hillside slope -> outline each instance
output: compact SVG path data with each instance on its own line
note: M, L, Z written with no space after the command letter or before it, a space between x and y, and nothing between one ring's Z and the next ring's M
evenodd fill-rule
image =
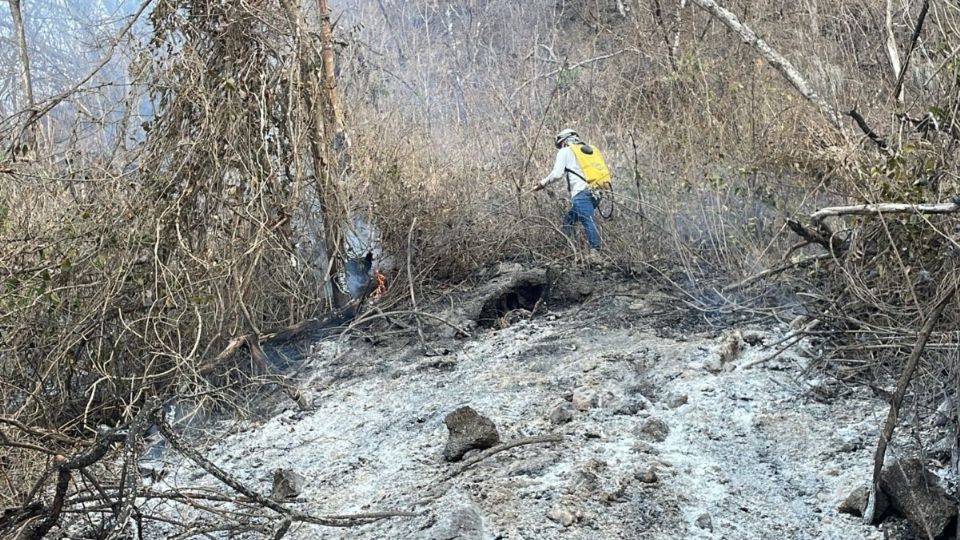
M496 329L477 330L471 339L436 341L449 349L445 355L424 356L417 340L371 344L353 339L343 348L332 338L312 344L302 387L315 406L304 413L283 402L264 423L241 425L207 449L206 456L264 494L269 493L274 469L292 469L305 478L299 508L315 513L363 513L386 509L415 510L418 517L398 517L347 530L295 524L287 538L536 538L827 538L882 538L882 532L836 512L837 505L868 478L873 446L886 405L871 394L800 376L806 362L799 349L755 367L744 367L772 353L766 346L776 342L787 328L751 328L683 334L679 327L665 328L651 304L657 295L646 295L627 282L605 296ZM446 480L458 468L441 457L447 438L444 416L465 404L494 421L502 441L559 433L562 442L525 445L503 451ZM168 464L164 487L217 483L189 462ZM734 339L743 350L729 355Z

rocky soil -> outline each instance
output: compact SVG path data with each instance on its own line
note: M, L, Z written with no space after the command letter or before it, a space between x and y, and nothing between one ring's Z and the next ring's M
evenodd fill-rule
M310 344L301 374L301 390L314 407L304 412L280 398L266 408L265 421L213 426L223 431L207 444L203 455L266 495L278 468L297 472L298 508L318 514L362 513L393 509L418 512L417 517L397 517L347 530L295 523L285 538L560 539L792 538L821 539L883 538L886 532L836 510L845 497L869 478L873 448L887 405L868 391L804 372L811 352L800 345L771 361L749 366L773 353L771 346L790 330L783 326L684 329L681 324L664 322L658 294L646 291L635 282L620 282L583 295L586 302L561 307L540 304L532 319L518 311L482 329L464 319L463 303L443 314L472 333L470 338L454 337L450 326L427 327L428 355L416 337L370 340L329 338ZM484 450L448 450L447 415L465 405L494 423L499 444L535 436L560 435L560 441L523 445L497 453L464 470L463 464ZM187 461L170 461L159 487L217 486L218 482ZM172 502L156 510L186 521L196 516ZM498 442L488 433L484 447Z

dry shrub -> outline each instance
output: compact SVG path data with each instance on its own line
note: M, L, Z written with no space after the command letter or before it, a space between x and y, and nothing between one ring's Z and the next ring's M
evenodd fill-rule
M79 442L93 436L97 424L113 425L131 417L147 396L180 396L244 407L252 377L271 374L269 365L249 365L245 355L217 358L234 337L281 328L325 311L330 304L317 254L299 248L307 240L294 222L315 220L315 178L305 156L308 137L296 61L290 40L275 31L288 23L279 9L250 11L241 4L206 5L196 13L179 11L172 3L160 2L151 14L157 32L131 68L138 79L127 106L138 111L149 95L154 115L140 128L132 121L103 127L105 134L128 134L135 142L118 141L112 149L87 154L75 148L48 147L50 153L30 163L6 162L0 227L3 288L0 292L0 394L3 412L26 425L68 433Z

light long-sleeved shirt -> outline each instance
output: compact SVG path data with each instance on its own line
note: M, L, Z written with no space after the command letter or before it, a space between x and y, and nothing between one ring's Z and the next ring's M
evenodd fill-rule
M546 186L558 180L566 178L571 198L572 198L589 187L583 179L583 172L578 163L572 149L568 146L560 149L557 154L553 168L549 175L540 181L540 186ZM568 169L574 173L567 173Z

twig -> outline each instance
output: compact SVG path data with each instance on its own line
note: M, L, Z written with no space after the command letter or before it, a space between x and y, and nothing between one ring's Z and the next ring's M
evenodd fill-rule
M237 480L215 464L201 455L198 451L184 443L162 415L158 420L158 425L161 433L174 449L197 464L203 469L231 488L260 506L267 508L293 521L303 522L332 527L351 527L367 522L393 517L416 517L417 513L398 511L388 511L365 514L357 514L318 516L307 514L288 508L277 502L261 495Z
M144 424L145 419L152 415L160 405L159 400L149 400L130 424L100 434L92 447L85 452L68 460L62 457L58 458L56 467L57 479L53 503L47 513L47 517L34 525L25 533L24 538L28 540L38 540L42 538L56 525L63 510L71 478L71 471L88 467L101 460L106 455L113 443L124 441L128 438L129 432Z
M803 97L816 106L829 123L839 131L843 131L840 116L814 89L804 78L791 62L765 42L751 29L745 25L731 12L720 6L714 0L690 0L697 6L711 14L739 36L742 41L752 47L792 85Z
M834 257L830 252L804 258L772 269L766 270L755 275L747 278L737 283L729 285L720 290L724 293L743 288L763 279L776 275L792 268L799 268L804 267L821 260L829 260Z
M562 71L575 69L591 63L611 58L622 54L626 52L633 52L640 53L636 48L625 48L624 49L601 55L572 64L567 65L565 60L562 64L561 67L546 73L537 76L524 82L511 93L510 98L512 101L519 92L529 85L537 80L550 77L557 74L561 73Z
M412 236L418 218L414 217L411 222L408 232L407 239L407 271L411 304L414 312L420 312L417 306L414 283L414 277L412 271ZM422 347L425 352L429 352L431 350L428 346L425 338L419 316L415 314L414 318L416 325L417 333Z
M818 318L796 332L792 333L770 346L771 348L776 347L784 343L788 344L772 354L744 365L737 369L748 369L773 360L788 350L805 337L811 334L809 332L822 322Z
M120 536L125 528L131 516L137 496L137 483L140 479L139 474L131 474L130 468L135 466L137 458L137 443L148 425L148 421L156 410L160 407L160 400L155 396L151 396L144 407L140 410L127 429L122 456L122 463L118 494L117 508L119 509L112 531L107 535L107 540L114 540Z
M114 52L122 39L130 30L153 0L144 0L136 9L129 20L113 39L109 48L103 59L82 78L71 87L58 94L53 96L29 109L27 118L21 127L18 136L13 138L14 141L19 140L20 136L52 109L77 91L100 71L113 57Z
M477 456L463 463L456 469L440 478L427 495L412 503L413 508L419 506L433 502L443 496L449 488L448 481L461 474L478 463L492 456L502 452L519 446L555 442L561 442L563 439L561 435L553 434L548 435L523 438L508 442L489 449Z
M482 461L502 452L519 446L557 442L561 442L563 439L562 435L554 434L549 435L530 437L518 439L496 446L485 451L479 455L466 461L453 471L445 476L442 481L447 481L461 474Z
M885 139L876 134L863 117L856 109L853 109L846 113L846 114L851 117L866 136L877 145L879 150L885 153L888 153L888 144Z
M279 540L283 538L290 528L292 524L292 520L289 518L285 518L282 522L276 531L273 536L273 540Z
M904 57L903 65L900 69L897 79L894 91L894 99L899 102L903 99L901 95L905 75L910 63L910 59L915 49L926 17L929 9L929 0L924 0L916 23L914 29L909 47Z
M28 434L38 438L49 438L58 442L70 445L76 445L78 441L58 433L50 431L46 431L35 428L32 428L15 419L6 417L0 417L0 424L8 424Z
M879 438L874 458L874 465L867 505L863 513L863 522L871 525L876 519L876 500L879 487L879 479L883 466L886 449L895 429L898 419L899 411L908 386L930 335L946 306L956 293L958 285L954 283L933 309L921 330L916 343L907 361L899 378L896 389L891 400L890 408Z

